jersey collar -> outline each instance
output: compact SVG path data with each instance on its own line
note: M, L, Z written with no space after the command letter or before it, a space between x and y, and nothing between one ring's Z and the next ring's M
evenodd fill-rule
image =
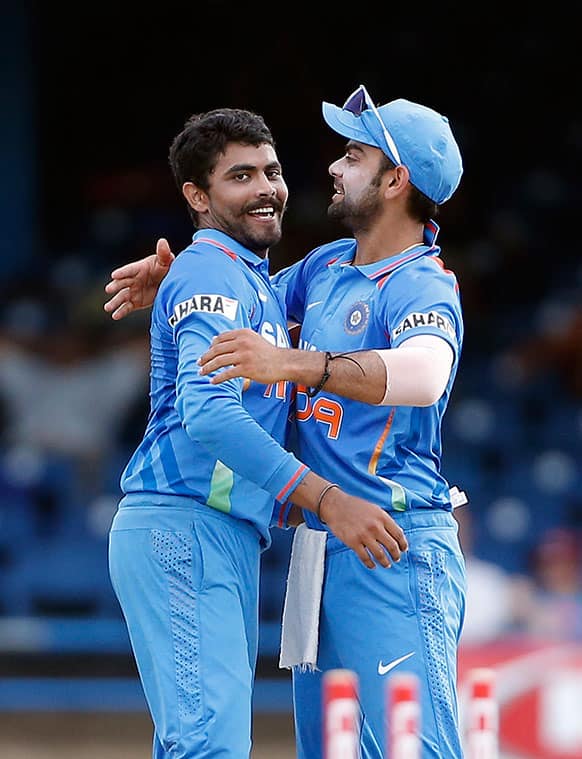
M264 259L254 253L225 233L215 229L200 229L195 232L192 239L194 244L207 243L216 247L234 259L241 258L255 267L268 270L269 263L268 256Z
M385 259L370 264L360 265L354 267L371 280L376 280L384 277L388 274L402 265L422 256L428 254L436 256L440 254L440 248L436 245L436 241L440 228L438 224L431 219L428 224L425 225L423 235L423 243L413 245L397 254ZM349 250L350 261L347 256L331 262L340 266L350 264L355 252L355 246Z

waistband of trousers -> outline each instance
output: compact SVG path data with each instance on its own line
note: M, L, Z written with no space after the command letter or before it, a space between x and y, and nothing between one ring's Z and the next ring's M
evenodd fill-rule
M390 515L406 534L415 529L430 528L446 528L458 531L458 524L451 511L440 509L413 509L404 512L390 511ZM334 553L341 550L348 550L345 544L338 539L330 531L327 541L327 553Z
M114 517L111 529L115 530L137 528L149 528L175 530L180 529L190 529L197 520L217 520L227 525L238 532L246 533L250 538L261 539L259 532L252 523L190 499L187 506L164 504L160 501L154 504L130 502L122 500Z

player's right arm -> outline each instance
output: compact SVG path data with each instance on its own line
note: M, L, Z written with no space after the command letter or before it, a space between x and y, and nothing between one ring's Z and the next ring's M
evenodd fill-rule
M105 286L105 292L111 297L104 304L104 309L115 320L122 319L134 311L150 307L153 303L161 282L167 274L175 258L166 238L159 238L156 245L156 253L126 264L112 271L110 275L110 280ZM305 289L306 267L312 256L307 257L281 270L270 278L274 288L282 286L286 292L286 308L295 323L302 321L303 303Z
M105 287L105 292L111 297L104 305L104 309L115 320L120 320L136 310L147 308L152 305L160 284L168 272L175 258L165 238L159 238L156 247L156 253L125 265L111 272L111 278Z
M318 351L281 348L272 345L252 330L233 330L215 337L210 348L199 360L201 374L212 374L211 383L216 384L234 377L246 377L260 382L275 384L285 379L301 386L315 388L325 380L325 390L354 400L376 405L429 406L436 402L444 391L449 378L453 359L453 352L446 341L434 335L423 335L407 339L396 349L358 351L340 354Z

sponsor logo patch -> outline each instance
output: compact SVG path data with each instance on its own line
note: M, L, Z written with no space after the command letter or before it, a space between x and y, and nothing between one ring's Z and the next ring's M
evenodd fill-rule
M177 304L174 308L173 313L168 320L170 326L175 327L178 322L193 313L197 312L211 314L218 314L234 321L237 312L238 300L215 294L199 294Z
M413 312L407 315L401 322L392 332L392 339L394 340L407 331L415 328L428 326L437 328L448 335L456 344L456 336L454 328L449 319L439 314L435 311L427 312Z
M349 309L344 322L344 328L347 333L352 334L357 334L363 331L366 327L368 323L370 310L367 303L363 301L356 301Z

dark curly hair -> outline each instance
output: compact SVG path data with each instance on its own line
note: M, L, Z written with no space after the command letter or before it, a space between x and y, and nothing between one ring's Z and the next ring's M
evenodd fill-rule
M185 123L183 130L173 139L169 152L169 163L180 193L185 182L192 182L205 191L209 189L209 178L216 165L219 156L225 153L228 144L233 142L256 146L267 144L275 147L274 139L262 116L244 109L221 108L190 116ZM197 213L188 205L189 212L196 226L197 222Z

